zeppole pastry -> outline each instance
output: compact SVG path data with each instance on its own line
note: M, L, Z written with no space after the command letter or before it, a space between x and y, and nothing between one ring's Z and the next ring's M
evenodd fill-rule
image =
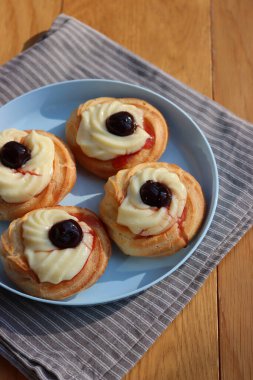
M198 231L203 221L205 210L205 201L201 187L194 177L176 165L158 162L156 163L147 163L138 165L133 168L119 171L116 175L109 178L105 186L105 195L100 205L100 215L107 227L110 236L125 254L135 256L165 256L170 255L185 247Z
M159 111L147 102L143 100L131 98L110 98L104 97L90 100L81 105L72 114L66 124L66 133L67 141L73 152L78 162L85 168L91 172L102 178L107 178L121 169L130 168L140 163L154 161L158 160L166 148L168 137L168 127L163 117Z
M102 224L94 213L86 209L75 207L63 207L59 206L52 208L44 208L32 211L21 218L14 220L3 234L1 238L1 255L5 270L10 279L23 291L33 296L49 299L59 300L70 296L93 285L103 273L109 260L111 249L110 242Z
M0 220L11 220L21 216L30 211L41 207L52 206L58 204L72 188L76 180L76 169L72 154L60 139L50 133L42 131L24 131L13 129L6 129L0 133Z

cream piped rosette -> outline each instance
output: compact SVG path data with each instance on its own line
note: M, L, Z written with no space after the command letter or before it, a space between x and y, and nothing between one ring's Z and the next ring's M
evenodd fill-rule
M151 136L143 129L143 111L135 106L130 104L125 104L117 100L115 100L109 103L96 104L87 108L81 115L81 120L76 139L77 144L81 147L82 151L89 157L93 157L100 160L104 161L112 159L116 157L137 152L143 147L146 141ZM137 126L136 131L132 134L124 137L115 135L109 132L106 127L106 119L118 112L129 112L133 117Z
M5 144L10 141L14 141L19 142L25 137L27 136L27 132L20 130L15 129L13 128L9 128L11 129L6 129L0 132L0 147L1 147Z
M150 257L167 256L172 254L185 247L198 231L203 221L205 212L205 199L200 185L194 177L176 165L159 162L152 162L141 164L129 169L121 170L115 175L109 178L105 186L105 194L100 204L100 214L101 218L107 227L111 239L119 246L123 253L134 256ZM172 194L171 202L165 207L153 207L146 204L142 201L140 194L140 190L143 184L150 180L167 186Z
M24 254L28 261L30 267L36 274L41 282L49 282L53 284L57 284L65 280L69 280L79 273L85 264L91 252L94 238L88 225L81 221L79 224L83 232L83 238L77 247L73 248L61 249L55 247L48 237L48 232L53 225L59 222L70 219L77 221L79 220L62 209L41 209L29 214L25 219L22 226L23 234Z
M127 191L127 195L121 204L118 209L117 223L126 226L136 235L146 236L159 234L169 228L181 217L186 203L187 191L177 174L170 172L164 168L157 168L147 167L135 173L130 179ZM158 208L149 206L142 201L140 194L140 189L145 182L150 181L159 182L167 186L172 191L172 199L169 207L164 207Z
M41 192L47 186L51 179L53 171L53 166L55 151L53 142L49 137L38 134L35 130L30 133L13 129L8 129L0 133L0 150L8 141L14 141L21 142L31 151L31 159L26 162L22 167L22 172L5 166L0 161L0 196L5 202L14 203L25 202Z

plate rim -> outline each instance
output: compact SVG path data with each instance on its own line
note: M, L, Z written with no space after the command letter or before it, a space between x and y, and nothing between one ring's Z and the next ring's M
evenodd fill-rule
M96 78L91 79L77 79L57 82L36 88L21 95L16 97L0 107L0 111L24 97L29 95L51 87L56 87L76 83L98 82L109 83L117 85L121 85L142 90L157 98L169 103L188 119L190 121L201 136L204 141L209 154L211 161L213 173L213 185L215 193L210 208L211 208L208 221L197 241L185 257L176 265L163 275L146 285L142 286L142 287L120 295L111 297L101 302L90 302L84 303L74 302L70 304L63 300L52 300L36 297L15 289L5 284L0 281L0 287L24 298L30 300L58 306L77 307L85 307L105 304L117 301L131 297L141 293L164 279L172 274L188 260L196 250L206 235L211 224L217 207L219 191L219 181L218 170L215 157L211 147L206 137L198 125L186 111L172 101L154 91L140 85L116 80Z

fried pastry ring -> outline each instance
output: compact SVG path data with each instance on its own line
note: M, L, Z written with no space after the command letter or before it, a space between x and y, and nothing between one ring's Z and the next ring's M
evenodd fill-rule
M165 120L160 112L150 104L143 100L132 98L113 98L103 97L90 100L81 105L75 110L74 110L66 124L66 136L68 144L81 166L98 176L106 179L110 176L115 175L119 169L130 168L140 163L154 161L158 160L166 148L168 139L168 127ZM110 104L115 101L119 101L125 105L135 106L139 110L143 110L144 130L149 134L149 138L144 142L142 147L137 151L133 153L124 155L120 155L114 158L106 160L97 159L96 157L91 157L85 154L77 142L77 136L83 113L92 106L101 105L106 103Z
M133 168L119 171L116 175L109 178L105 186L105 195L100 204L100 217L106 225L111 238L120 248L126 255L149 257L168 256L187 246L188 242L196 235L203 221L205 212L205 201L201 187L194 177L176 165L165 163L157 162L155 163L147 163L138 165ZM170 173L175 173L184 189L186 196L179 216L172 218L169 227L161 231L150 235L144 230L138 233L134 233L130 228L138 230L139 217L143 211L138 209L130 209L129 226L123 225L118 223L119 209L128 195L129 188L131 181L138 173L142 173L146 168L157 169L163 168ZM153 213L151 222L154 221L159 210L154 207L144 206ZM148 217L143 217L144 224L148 225ZM163 218L166 223L166 213ZM153 225L153 230L158 226ZM140 196L136 195L136 200ZM170 217L168 212L168 218Z
M57 205L72 189L76 181L76 166L71 152L69 149L59 138L52 134L44 131L37 131L36 132L51 139L54 145L55 155L54 153L53 173L47 186L42 191L25 202L13 203L6 202L0 196L0 220L12 220L22 216L28 212L35 209ZM24 131L29 134L33 131ZM15 186L15 182L13 180L13 186Z
M4 266L5 271L10 279L21 289L25 292L33 296L49 299L58 300L71 296L78 292L87 288L94 284L103 273L108 263L111 252L111 248L110 241L102 224L98 218L94 213L87 209L71 206L65 207L61 206L43 209L45 210L63 210L72 216L76 217L79 222L84 221L92 231L94 238L92 249L87 260L81 270L71 279L62 281L56 284L48 282L40 282L36 273L32 270L24 253L23 224L29 215L40 210L33 211L18 219L14 220L6 231L2 234L1 241L1 256ZM71 260L68 265L71 266Z

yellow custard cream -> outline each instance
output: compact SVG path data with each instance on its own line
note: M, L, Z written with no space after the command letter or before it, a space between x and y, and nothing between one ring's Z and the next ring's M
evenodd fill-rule
M150 137L143 127L143 111L134 106L135 105L124 104L117 100L107 103L98 104L90 107L82 113L82 116L76 139L77 144L81 147L82 150L87 156L96 158L103 161L112 159L118 156L134 153L141 149L145 144L146 140ZM114 135L107 131L106 126L106 119L116 113L125 111L129 113L134 117L137 127L134 133L125 137Z
M187 191L184 185L175 173L170 173L166 168L145 168L131 177L127 191L127 195L118 209L117 223L118 223L127 227L135 234L145 236L156 235L161 233L173 225L182 214L185 206L187 195ZM161 183L167 186L172 191L172 200L168 208L164 207L158 208L150 206L142 202L140 195L140 188L148 180Z
M91 252L94 239L90 229L86 223L82 222L79 223L83 231L83 239L77 247L65 249L59 249L52 244L48 237L48 232L53 225L64 220L71 219L77 221L77 219L63 210L57 209L41 209L30 213L22 224L24 247L24 254L28 261L30 267L37 275L41 283L42 282L49 282L56 285L62 281L71 279L80 272L87 260Z
M53 166L55 151L54 144L50 138L33 131L29 134L23 131L12 129L8 129L0 133L0 148L8 142L13 141L21 142L31 151L31 159L26 162L22 167L20 173L19 171L5 166L0 162L0 197L5 201L9 203L16 203L28 201L33 197L43 191L50 181L53 173Z

